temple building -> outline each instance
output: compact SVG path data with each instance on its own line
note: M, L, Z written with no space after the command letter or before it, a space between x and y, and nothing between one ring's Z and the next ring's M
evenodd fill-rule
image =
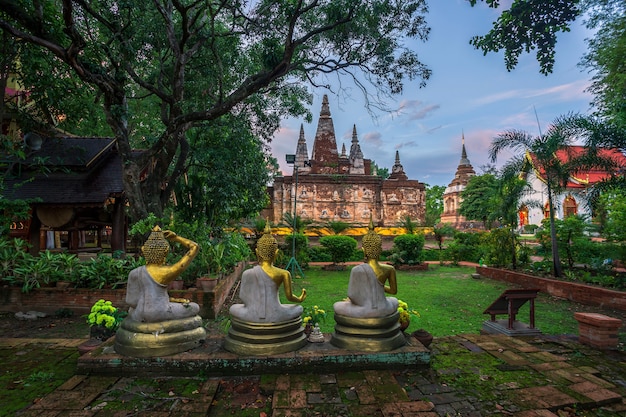
M562 192L554 195L553 201L555 209L555 218L562 219L572 215L580 215L590 220L593 218L593 214L587 202L587 196L589 188L596 184L613 176L622 174L621 168L612 171L599 167L578 170L569 176ZM533 192L527 196L527 200L541 203L541 207L536 207L536 204L521 204L518 210L518 226L522 227L528 224L541 225L542 220L549 218L549 208L546 173L544 168L534 154L528 152L525 156L530 164L531 169L524 173L524 177L531 185ZM586 151L583 146L567 146L555 152L555 157L559 159L561 164L567 164L571 158L578 157ZM619 167L626 167L626 156L619 149L598 148L598 153L604 158L613 160L614 164Z
M462 135L462 149L461 158L455 174L454 178L445 190L443 196L443 212L440 217L440 222L449 224L456 229L463 229L482 226L476 222L469 221L459 214L459 210L462 199L461 194L467 185L471 177L475 176L476 174L467 156L465 145L464 135Z
M368 225L371 216L377 226L394 226L408 216L415 222L423 223L425 214L425 185L417 180L408 179L401 163L399 153L396 151L394 164L389 177L384 180L373 171L371 159L365 159L359 143L356 126L353 126L352 137L349 154L344 144L339 154L327 96L325 94L323 101L310 159L303 127L301 127L294 160L293 175L276 178L273 187L269 188L271 204L265 212L272 222L280 222L284 213L293 213L295 205L297 216L321 224L332 221L340 221L357 225Z

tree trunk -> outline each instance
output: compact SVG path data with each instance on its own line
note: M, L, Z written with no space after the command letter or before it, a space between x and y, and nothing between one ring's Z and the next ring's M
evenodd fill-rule
M511 240L512 250L512 254L511 252L512 258L512 270L516 270L517 265L516 252L516 241L515 232L513 227L511 224L511 236L512 242Z
M553 273L554 277L559 278L562 274L559 254L558 251L558 245L557 241L555 224L553 202L551 185L549 179L547 182L548 197L549 211L550 224L551 244L552 248L553 268Z

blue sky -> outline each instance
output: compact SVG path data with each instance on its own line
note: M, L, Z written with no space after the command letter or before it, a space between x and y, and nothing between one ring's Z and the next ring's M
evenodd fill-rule
M366 110L362 94L349 80L343 79L341 94L335 94L324 89L313 90L312 123L293 119L284 120L270 145L273 154L278 160L285 175L291 175L292 169L285 162L285 154L295 153L300 127L303 123L310 158L323 95L327 93L339 150L344 142L349 151L353 124L356 124L359 141L365 158L373 159L378 166L390 168L394 165L395 150L399 150L402 164L409 178L433 185L447 185L453 178L461 156L461 138L464 134L468 157L478 174L482 173L481 167L489 163L488 149L493 137L506 130L519 129L538 135L536 112L543 131L558 116L572 112L589 113L592 96L584 90L590 85L590 74L578 65L586 49L585 39L591 35L578 20L571 32L559 34L556 52L556 63L552 74L545 76L539 73L539 66L533 53L521 55L517 68L510 72L505 69L502 53L491 53L486 56L468 44L472 36L485 34L499 14L498 10L490 9L483 4L472 8L466 0L430 0L427 18L431 31L428 42L407 40L407 44L433 72L425 87L419 88L418 81L405 84L404 93L387 101L388 105L397 111L389 113L380 111L373 116ZM510 156L503 152L496 164L501 165Z

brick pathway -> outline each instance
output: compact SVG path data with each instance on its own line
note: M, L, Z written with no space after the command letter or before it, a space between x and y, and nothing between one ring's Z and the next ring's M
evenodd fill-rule
M427 417L460 416L465 417L498 415L524 417L603 416L626 416L626 354L622 352L600 352L579 344L574 338L542 336L530 340L497 335L462 335L434 339L431 366L425 369L348 371L339 373L291 374L227 377L193 378L193 388L168 388L175 385L175 379L157 380L163 392L151 390L141 384L150 382L122 376L95 376L77 375L18 415L44 417L69 416L116 416L137 415L189 417L239 415L282 417L326 416L333 417ZM58 339L45 345L49 349L74 349L80 341ZM0 339L0 348L9 348L37 342L37 339ZM142 404L149 412L137 410L136 396L142 396Z

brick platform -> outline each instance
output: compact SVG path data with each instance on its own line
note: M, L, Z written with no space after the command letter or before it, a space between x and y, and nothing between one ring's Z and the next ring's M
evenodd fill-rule
M597 313L588 313L576 312L575 317L579 324L579 341L584 344L600 349L616 349L618 342L618 331L622 324L621 320Z

